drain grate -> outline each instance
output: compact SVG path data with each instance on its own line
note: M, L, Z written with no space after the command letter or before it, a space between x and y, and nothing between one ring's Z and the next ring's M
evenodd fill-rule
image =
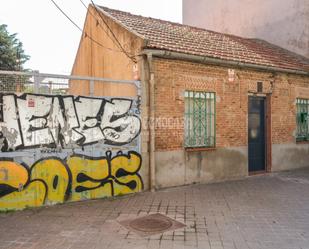
M162 233L167 231L176 230L176 229L185 227L185 225L184 224L179 222L164 215L158 213L154 214L153 214L133 219L132 219L121 221L118 222L129 230L134 232L139 235L143 237Z
M129 226L136 230L138 230L144 232L159 232L164 231L168 229L173 225L172 221L171 221L164 216L155 214L156 215L149 215L148 217L144 217L140 218L134 220L129 223Z

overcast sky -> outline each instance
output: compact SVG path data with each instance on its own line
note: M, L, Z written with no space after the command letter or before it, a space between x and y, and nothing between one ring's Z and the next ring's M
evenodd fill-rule
M26 53L32 57L27 63L25 67L45 73L51 73L70 74L72 66L80 39L81 32L68 21L56 8L50 0L2 0L0 4L0 24L7 24L10 33L18 33L18 37L23 43ZM96 4L137 14L182 23L182 0L157 0L153 1L145 0L94 0ZM85 7L81 4L80 0L54 0L80 27L83 27L86 11ZM86 5L91 1L83 0Z

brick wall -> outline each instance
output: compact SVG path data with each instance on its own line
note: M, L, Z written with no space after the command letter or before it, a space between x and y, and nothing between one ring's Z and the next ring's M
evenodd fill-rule
M216 92L217 101L216 106L216 147L223 147L247 146L247 124L248 102L248 94L257 92L257 81L263 81L263 94L271 94L272 134L272 144L295 143L296 115L295 97L304 97L309 98L309 77L281 74L277 74L235 69L235 77L233 82L228 82L228 68L206 65L175 60L161 59L156 58L154 61L156 85L156 120L158 121L156 129L156 151L178 150L183 148L183 142L184 132L183 125L179 123L184 119L184 100L183 96L185 90L191 90L212 91ZM308 89L307 93L304 89Z

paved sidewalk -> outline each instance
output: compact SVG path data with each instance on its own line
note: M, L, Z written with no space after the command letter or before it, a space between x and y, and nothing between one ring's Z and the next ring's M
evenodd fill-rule
M169 249L177 248L184 249L195 248L210 249L255 249L259 248L280 249L309 249L309 169L259 176L249 177L245 180L205 185L195 185L169 189L152 193L147 192L121 198L73 203L12 213L0 214L0 248L9 249L107 249L131 248L138 249L145 248L154 249L158 248ZM115 219L123 219L159 212L186 224L186 228L146 238L142 238L128 231L119 224Z

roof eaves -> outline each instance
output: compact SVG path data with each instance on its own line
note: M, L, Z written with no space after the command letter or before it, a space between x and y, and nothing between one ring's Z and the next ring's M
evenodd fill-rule
M233 66L241 68L253 69L258 70L272 72L290 73L295 74L309 76L309 71L305 70L301 70L284 68L273 66L269 66L238 61L234 61L223 59L219 59L207 56L193 55L194 54L172 51L164 49L160 49L146 48L143 50L143 54L147 54L150 53L154 56L163 58L178 59L187 61L191 61L198 62L204 64L227 66Z
M138 33L124 24L124 23L121 22L116 18L104 10L101 6L97 5L94 5L94 8L98 9L100 11L105 15L110 18L115 22L125 29L131 33L132 33L142 39L147 40L144 36Z

